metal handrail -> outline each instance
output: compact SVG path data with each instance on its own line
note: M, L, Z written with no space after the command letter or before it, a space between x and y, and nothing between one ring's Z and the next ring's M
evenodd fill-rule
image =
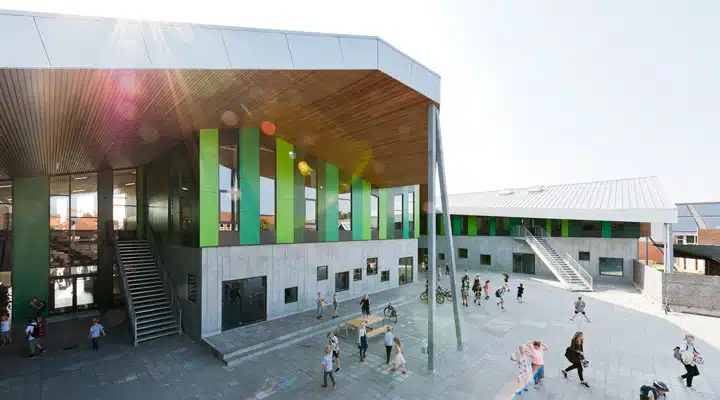
M528 240L531 247L539 249L541 251L535 251L541 255L545 254L544 248L535 236L525 227L526 226L521 225L517 227L519 231L519 236L523 237ZM558 277L562 284L564 284L567 288L571 288L571 283L570 277L564 270L556 268L552 266L548 256L547 265L558 274L557 278Z
M125 302L131 324L132 331L133 345L137 346L138 342L137 337L137 317L135 313L132 297L130 292L125 269L119 249L117 234L114 228L114 221L108 221L108 231L110 235L112 245L115 250L116 263L121 279L122 286L125 297Z
M593 277L566 251L564 251L564 256L563 254L559 254L570 268L574 270L577 273L581 280L592 289L593 287ZM557 252L558 248L555 241L542 227L538 226L537 229L541 237L543 237L553 249Z
M176 294L169 275L164 265L159 251L155 243L154 232L151 227L147 224L146 232L147 240L153 256L155 260L158 270L162 270L163 285L167 294L169 295L171 308L178 319L178 333L182 335L182 309L178 298Z

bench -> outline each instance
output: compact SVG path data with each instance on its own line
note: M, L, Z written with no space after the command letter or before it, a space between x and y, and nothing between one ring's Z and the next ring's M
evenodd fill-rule
M390 325L385 325L365 333L368 338L371 338L385 332Z

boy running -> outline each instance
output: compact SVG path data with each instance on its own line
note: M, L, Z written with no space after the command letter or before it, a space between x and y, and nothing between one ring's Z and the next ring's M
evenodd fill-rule
M503 288L508 292L510 292L509 281L510 276L506 273L503 273L504 279L504 283Z
M524 292L524 288L522 283L521 282L517 288L517 301L522 303L523 302L523 298L522 297Z
M504 308L504 301L503 296L504 292L504 288L500 288L496 290L495 295L497 299L497 306L500 306L502 310L506 310Z

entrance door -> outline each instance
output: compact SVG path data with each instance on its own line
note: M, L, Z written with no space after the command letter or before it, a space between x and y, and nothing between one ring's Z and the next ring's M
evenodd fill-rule
M96 304L94 298L94 292L96 276L92 275L86 276L70 276L55 278L50 281L50 306L51 314L55 314L75 311L79 311L96 308Z
M413 257L404 257L399 259L399 269L398 273L399 285L402 285L413 282Z
M513 253L513 273L535 274L535 254Z
M223 281L222 316L222 331L266 320L266 276L227 281Z

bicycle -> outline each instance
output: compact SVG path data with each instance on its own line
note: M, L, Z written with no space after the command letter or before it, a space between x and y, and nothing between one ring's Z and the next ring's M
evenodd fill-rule
M393 307L391 303L390 303L384 308L383 312L385 316L390 318L390 320L394 322L392 323L397 323L397 312L395 308Z
M452 292L443 288L438 285L437 292L439 294L441 294L446 298L451 301L452 301Z
M664 310L666 315L672 311L670 307L670 301L673 299L669 299L669 298L665 300L664 306Z
M437 292L436 295L436 303L441 304L443 304L445 300L445 297L443 293ZM421 300L427 302L428 298L428 294L427 289L426 291L422 292L420 296Z

